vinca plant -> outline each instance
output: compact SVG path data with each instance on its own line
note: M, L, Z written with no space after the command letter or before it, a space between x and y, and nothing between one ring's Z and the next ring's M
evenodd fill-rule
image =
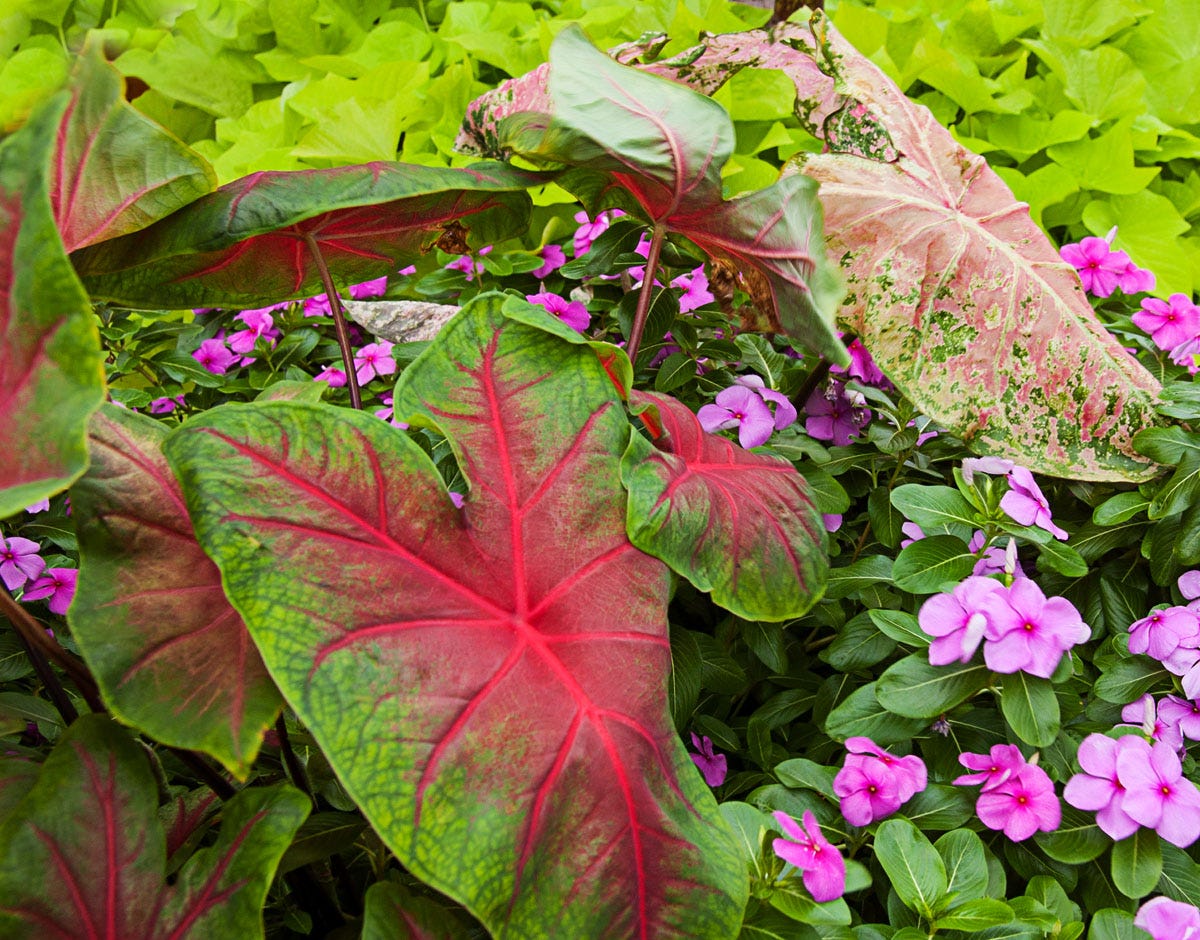
M577 26L559 32L545 64L472 102L457 142L476 161L449 167L388 162L254 173L221 185L206 159L131 104L95 36L65 83L0 142L0 582L0 735L0 934L13 937L658 938L1181 938L1200 931L1200 788L1190 743L1200 739L1200 405L1200 308L1099 235L1055 247L998 175L846 41L822 13L779 3L770 27L714 36L667 58L653 36L601 53ZM795 117L811 140L768 185L743 192L726 186L736 127L716 97L735 76L768 71L794 91Z

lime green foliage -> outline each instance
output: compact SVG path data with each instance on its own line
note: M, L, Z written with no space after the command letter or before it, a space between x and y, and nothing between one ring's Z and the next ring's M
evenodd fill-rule
M1156 294L1191 293L1200 283L1200 232L1192 231L1200 185L1194 161L1200 152L1200 9L1186 0L1015 0L1003 4L979 0L839 0L828 4L836 27L916 100L930 107L964 145L982 154L1030 208L1035 219L1065 242L1118 229L1115 245L1158 276Z

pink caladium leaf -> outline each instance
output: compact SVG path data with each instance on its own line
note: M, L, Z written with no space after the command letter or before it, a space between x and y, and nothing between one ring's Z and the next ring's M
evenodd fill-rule
M62 91L37 110L26 125L0 143L0 417L0 519L65 489L87 467L86 426L89 415L100 405L104 395L104 374L97 327L90 305L66 255L55 224L48 187L55 137L69 98Z
M671 658L667 634L668 570L628 541L619 466L631 431L616 389L589 344L547 313L522 303L522 322L504 315L505 295L486 293L469 304L405 373L395 389L395 415L414 426L435 426L450 440L470 492L458 509L429 457L407 434L358 411L291 402L223 406L191 420L168 438L165 451L183 486L199 539L221 568L225 585L282 691L380 837L417 877L462 902L496 935L637 938L691 937L699 921L712 938L736 936L748 891L744 861L672 725L666 701Z
M76 62L71 82L71 96L58 132L52 171L51 196L58 225L67 252L141 229L216 188L216 175L206 161L167 131L125 101L122 75L104 60L99 42L89 42Z
M222 808L221 832L213 844L193 854L167 885L165 835L157 814L158 789L146 754L128 732L103 716L88 714L71 725L40 770L39 779L0 828L0 935L13 940L78 940L84 938L167 940L196 940L213 937L262 938L262 909L277 863L312 805L305 795L287 785L245 789Z
M438 244L458 253L525 230L530 204L524 189L542 179L500 163L451 168L377 162L329 169L261 172L236 180L186 206L144 230L81 250L72 259L92 297L157 309L212 306L247 308L316 294L324 290L307 238L314 239L334 276L352 284L389 275Z
M629 492L627 524L630 538L636 546L662 560L719 604L749 620L779 621L803 615L823 594L827 569L826 550L827 538L821 515L811 500L805 480L786 459L745 451L726 438L704 432L693 412L668 396L635 391L629 396L632 408L657 410L652 426L659 432L653 444L638 435L633 437L622 464L622 481Z
M93 416L90 426L91 467L71 490L81 558L77 595L69 613L72 632L111 712L163 743L211 754L238 777L245 777L282 702L242 621L225 597L218 569L197 543L182 495L160 449L168 429L153 419L107 404Z
M593 210L604 205L636 206L637 211L656 225L689 237L711 256L744 273L749 291L773 328L839 363L847 357L833 327L833 314L841 292L825 254L816 188L806 178L790 177L752 195L725 202L722 195L721 169L734 151L733 123L719 104L683 86L621 64L595 49L576 26L562 30L551 47L545 90L528 83L521 101L531 109L512 114L498 124L495 146L541 163L565 164L588 172L565 175L559 182L583 195ZM488 102L502 101L508 109L507 88L472 106L467 122L487 121Z

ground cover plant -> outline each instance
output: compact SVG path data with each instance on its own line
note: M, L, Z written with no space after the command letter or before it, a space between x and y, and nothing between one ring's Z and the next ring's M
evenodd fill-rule
M957 144L969 127L1000 140L1033 81L1047 106L1081 93L1073 81L1187 19L1173 8L1110 4L1101 15L955 3L943 55L915 43L933 27L887 5L839 8L862 52L820 11L721 9L737 30L688 43L644 36L606 56L577 25L558 30L543 66L514 53L492 89L463 108L455 158L297 167L302 151L232 179L162 123L191 114L150 65L151 100L132 106L103 33L91 35L63 88L43 96L0 143L0 370L5 406L0 493L0 614L7 623L0 700L0 918L5 936L674 937L1180 937L1200 928L1200 792L1188 743L1200 738L1200 514L1195 510L1200 312L1181 276L1190 254L1147 253L1088 198L1098 170L1037 213L1061 238L1056 247L1006 186L1086 157L1043 140L982 159ZM1124 122L1158 147L1158 196L1186 215L1190 135L1161 98L1108 111L1084 96L1075 133L1108 149ZM450 321L419 340L365 331L380 309ZM396 8L354 54L418 31ZM144 42L196 43L199 15ZM110 23L118 13L77 7L72 24ZM930 113L861 53L870 50ZM235 43L233 24L205 26Z

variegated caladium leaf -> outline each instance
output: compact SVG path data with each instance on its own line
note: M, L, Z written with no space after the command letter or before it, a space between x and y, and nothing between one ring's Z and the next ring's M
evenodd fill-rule
M52 170L51 197L59 230L68 252L141 229L216 188L216 176L206 160L124 100L122 75L104 60L99 43L89 42L77 60L71 83L71 96L59 128Z
M159 421L107 404L91 418L89 442L92 465L71 491L80 547L80 571L76 598L68 612L73 634L111 712L165 744L209 753L242 779L257 755L264 733L279 711L281 700L242 621L225 597L218 569L197 543L182 495L160 449L168 430Z
M350 284L391 274L432 247L442 236L477 247L525 230L530 203L524 189L542 178L499 163L450 168L378 162L330 169L256 173L223 186L142 231L81 250L71 257L89 292L97 299L158 309L206 306L251 307L316 294L324 290L307 238L313 238L334 276Z
M719 604L749 620L777 621L802 616L823 594L827 569L825 528L803 478L787 460L744 450L723 437L705 433L695 415L677 400L664 395L634 391L629 400L634 409L655 408L655 443L634 434L622 464L622 481L629 492L627 523L631 542L660 559Z
M183 486L199 540L222 569L224 583L278 685L372 825L409 871L466 905L495 935L509 937L691 937L698 922L715 938L737 935L748 890L744 862L673 727L668 710L667 568L628 541L619 466L631 432L618 393L590 345L556 336L563 324L522 304L521 321L504 315L504 295L489 294L472 301L403 375L394 394L395 415L413 425L436 426L451 442L470 491L457 509L427 454L405 434L370 416L329 406L283 402L215 408L173 432L164 449Z
M262 938L262 908L277 862L312 806L306 796L288 785L245 789L223 807L220 834L213 844L195 853L167 885L165 834L157 813L158 789L146 754L128 732L106 717L88 714L71 725L40 770L38 780L0 827L0 935L13 940L129 940L200 940L213 937Z
M842 292L824 252L820 209L811 180L788 177L766 189L728 202L722 198L721 169L734 151L733 122L719 104L683 86L620 64L594 48L577 27L563 29L552 45L544 90L531 83L520 103L505 101L511 115L498 123L494 147L545 164L563 164L589 171L583 176L568 174L559 183L577 190L593 208L633 201L638 212L657 226L685 235L711 256L742 270L754 299L774 329L839 363L846 355L833 327L834 310ZM504 86L472 105L467 122L483 123L489 103L506 99L513 88Z
M89 415L100 405L104 395L104 375L98 332L88 299L74 273L59 236L50 199L50 169L56 138L70 96L62 91L43 104L26 125L0 143L0 417L0 519L66 488L87 467L86 428Z

